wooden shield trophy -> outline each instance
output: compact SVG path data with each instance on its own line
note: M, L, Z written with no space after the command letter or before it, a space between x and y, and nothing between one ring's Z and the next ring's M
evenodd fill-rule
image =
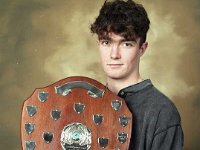
M23 150L98 150L102 149L109 150L127 150L129 146L132 126L132 115L128 109L123 99L117 96L110 91L102 84L92 79L85 77L69 77L44 88L36 89L28 99L24 101L21 118L21 144Z

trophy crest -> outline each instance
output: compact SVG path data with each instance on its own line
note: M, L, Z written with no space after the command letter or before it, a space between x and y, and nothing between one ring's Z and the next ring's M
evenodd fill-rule
M21 140L22 150L39 150L43 149L54 150L95 150L99 149L112 150L123 150L128 149L129 145L132 126L132 115L126 105L124 100L113 93L100 83L92 79L85 77L69 77L43 88L36 89L32 95L28 99L24 101L21 117Z

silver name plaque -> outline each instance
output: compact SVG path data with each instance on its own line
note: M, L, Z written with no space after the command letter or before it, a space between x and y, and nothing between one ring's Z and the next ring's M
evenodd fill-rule
M64 127L61 134L61 145L63 150L89 150L91 146L92 140L91 130L87 127L84 125L80 123L73 123Z

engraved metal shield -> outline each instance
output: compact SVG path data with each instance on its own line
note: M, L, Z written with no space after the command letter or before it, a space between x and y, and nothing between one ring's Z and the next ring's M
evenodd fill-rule
M103 115L98 114L94 114L96 115L93 115L93 121L94 121L96 125L100 125L102 123L103 119Z
M120 143L125 143L126 142L128 138L128 134L123 132L122 133L118 133L117 136Z
M120 116L119 120L120 124L124 127L128 125L128 121L129 121L128 117L124 116Z
M113 100L111 103L112 108L116 111L119 111L120 110L122 105L122 101L118 100Z
M52 139L53 141L54 134L50 132L44 132L42 136L43 140L48 144L49 143L51 143Z
M39 92L38 94L38 98L40 102L44 102L48 99L49 93L47 92L41 91L43 92Z
M85 107L85 105L80 103L75 103L74 106L75 113L76 111L78 114L82 113Z
M57 121L61 116L61 111L56 109L57 110L52 110L51 112L51 116L53 120Z
M26 123L25 125L25 129L27 133L27 134L31 134L34 130L35 128L35 124L30 123Z
M25 149L28 150L34 150L36 145L34 141L25 141Z
M98 138L98 142L101 148L106 148L109 142L109 139L104 137L102 138Z
M92 79L85 77L68 77L70 78L63 79L44 88L37 88L29 98L24 101L21 118L21 140L22 150L98 150L96 149L123 150L128 149L129 145L131 132L132 126L132 115L123 99L110 91L102 84Z
M27 112L30 117L34 116L35 115L37 111L37 107L35 106L27 106L26 109Z

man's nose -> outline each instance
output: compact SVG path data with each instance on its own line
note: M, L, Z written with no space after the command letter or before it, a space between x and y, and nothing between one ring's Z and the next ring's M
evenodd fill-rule
M119 46L117 45L113 45L111 50L111 54L110 55L111 59L120 59L121 58L120 49L119 51Z

